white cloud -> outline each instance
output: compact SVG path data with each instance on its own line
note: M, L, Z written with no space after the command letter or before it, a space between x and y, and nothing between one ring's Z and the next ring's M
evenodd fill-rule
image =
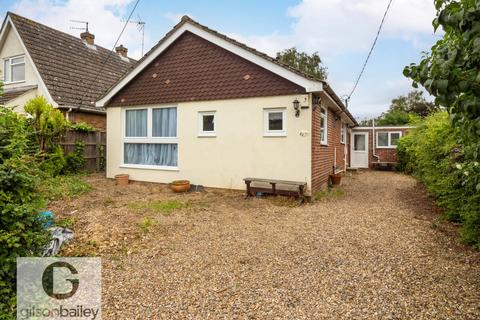
M123 27L130 9L129 5L134 1L132 0L97 0L93 1L77 0L69 0L65 2L61 2L54 0L21 0L14 5L12 10L16 13L22 15L51 27L73 35L78 36L83 31L70 28L83 26L69 20L81 20L88 21L90 32L94 34L96 43L108 49L112 48ZM129 24L118 43L123 45L129 49L129 55L136 59L140 58L141 46L141 34L134 24ZM148 34L144 42L148 43Z
M368 50L374 38L387 5L388 1L372 0L303 0L297 5L289 8L287 14L295 19L290 34L280 35L276 32L267 35L244 36L239 39L256 48L261 49L272 56L278 49L296 46L307 52L318 51L326 61L338 53L363 52ZM418 43L422 35L428 35L433 33L431 22L435 16L435 10L432 0L395 0L392 4L381 36L385 38L396 38Z

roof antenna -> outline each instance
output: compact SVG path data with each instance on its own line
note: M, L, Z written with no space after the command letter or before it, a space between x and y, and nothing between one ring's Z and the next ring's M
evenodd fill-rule
M89 32L89 31L88 27L89 23L88 21L76 20L70 20L70 22L79 23L86 25L83 27L70 27L70 29L81 30L86 31L84 32Z
M138 31L142 33L142 48L141 55L143 58L144 52L144 33L146 22L141 20L140 16L136 16L138 20L131 20L127 22L130 23L137 25L136 26Z

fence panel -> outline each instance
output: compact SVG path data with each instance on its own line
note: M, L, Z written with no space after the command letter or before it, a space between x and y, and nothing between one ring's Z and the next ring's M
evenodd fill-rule
M85 144L84 155L86 162L86 171L102 171L104 164L106 153L106 132L97 131L91 132L87 132L67 131L60 140L60 144L63 149L65 154L75 151L75 145L77 141L81 141Z

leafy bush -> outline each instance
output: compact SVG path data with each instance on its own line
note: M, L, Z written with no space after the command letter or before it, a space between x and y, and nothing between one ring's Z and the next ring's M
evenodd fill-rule
M67 164L62 147L57 145L53 152L46 154L43 160L40 164L40 168L43 172L49 176L55 177L63 172Z
M66 157L66 164L64 172L66 173L73 174L80 173L84 171L85 169L86 161L84 155L85 144L81 141L76 141L75 145L75 149L74 151L69 153Z
M480 249L480 164L469 157L470 153L465 152L465 146L459 143L462 133L453 126L449 115L445 112L438 112L428 117L407 135L400 139L397 150L399 157L399 168L411 173L424 183L429 193L435 197L438 204L446 209L446 215L450 220L462 223L461 237L466 243L471 244Z
M28 136L29 131L24 118L16 114L10 109L2 107L0 111L0 134L2 138L0 144L0 256L0 318L14 318L15 310L15 284L16 258L20 256L34 256L39 254L47 241L48 236L41 224L36 218L36 214L40 211L44 204L40 195L37 191L39 171L36 157L29 155L30 147Z
M68 124L68 128L74 131L79 132L91 132L96 131L98 130L89 124L83 122L79 122L77 123L70 123Z

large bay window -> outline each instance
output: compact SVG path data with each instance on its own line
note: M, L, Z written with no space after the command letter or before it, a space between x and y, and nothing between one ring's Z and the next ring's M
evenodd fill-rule
M177 114L177 107L149 107L147 108L139 108L125 109L124 116L124 124L123 157L123 166L144 167L171 169L175 169L178 164Z

